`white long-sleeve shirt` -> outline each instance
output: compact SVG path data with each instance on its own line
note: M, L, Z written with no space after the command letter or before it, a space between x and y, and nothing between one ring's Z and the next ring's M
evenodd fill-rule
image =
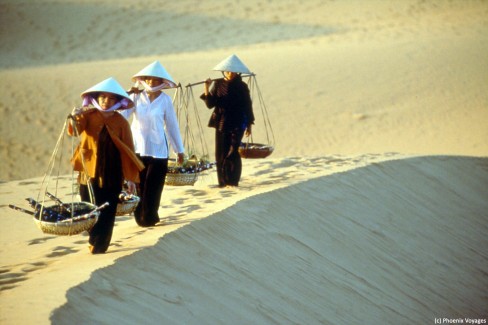
M134 108L118 111L128 120L132 114L134 115L131 125L131 129L134 141L135 152L143 156L149 156L157 158L169 158L169 150L167 138L169 138L169 142L176 153L183 153L184 149L176 116L170 96L163 92L151 103L145 91L137 95L135 94L131 96L135 104Z

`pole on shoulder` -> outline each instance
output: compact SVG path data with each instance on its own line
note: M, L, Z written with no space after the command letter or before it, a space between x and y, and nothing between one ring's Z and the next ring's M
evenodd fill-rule
M203 80L205 81L194 82L196 83L190 83L185 86L187 87L191 87L197 85L203 84L207 81ZM247 77L256 76L256 74L255 73L251 73L249 74L241 74L241 77ZM213 81L220 80L224 78L222 77L220 78L210 79Z

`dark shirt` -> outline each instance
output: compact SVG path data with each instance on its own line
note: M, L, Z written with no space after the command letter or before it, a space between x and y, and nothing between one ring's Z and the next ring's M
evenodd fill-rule
M214 125L219 131L227 131L235 129L244 129L254 123L254 118L249 89L246 83L243 82L239 75L229 81L223 79L219 79L215 81L213 86L208 95L202 94L201 99L205 101L206 105L209 109L214 108L213 118L215 118Z

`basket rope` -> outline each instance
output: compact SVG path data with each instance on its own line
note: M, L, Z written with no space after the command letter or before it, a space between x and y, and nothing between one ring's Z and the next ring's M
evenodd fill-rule
M90 218L83 220L74 221L75 205L79 204L75 202L74 198L75 192L75 179L74 170L71 171L71 184L72 188L71 195L72 198L69 211L71 216L71 222L66 222L62 223L56 222L47 222L42 220L41 217L43 214L46 201L46 197L52 196L48 191L53 176L56 176L54 194L55 198L58 192L60 176L61 166L63 159L63 150L59 150L63 147L67 131L69 120L73 116L69 115L65 120L61 131L58 137L56 144L52 153L46 170L43 177L37 197L37 202L41 203L38 214L34 218L35 222L42 231L46 233L64 235L69 235L76 234L84 230L90 229L96 221L99 213ZM91 203L96 208L94 201L93 189L88 181L88 187ZM74 153L75 142L73 137L71 144L71 152ZM86 167L83 155L81 155L82 163L85 173ZM73 127L75 135L78 136L78 131L76 126ZM55 166L58 169L55 171Z
M266 134L267 142L270 146L274 146L275 142L274 132L273 131L265 102L261 91L258 85L257 79L255 74L252 74L249 79L248 83L250 90L252 100L256 97L255 92L257 95L258 101L260 106ZM252 137L251 133L251 142L253 142Z
M186 91L182 90L181 84L178 84L173 100L173 105L176 109L177 118L183 135L183 144L189 158L197 153L203 157L208 157L208 146L205 138L203 135L203 126L198 111L192 88L187 86ZM192 185L195 183L198 178L198 173L167 173L164 184L173 186ZM195 135L195 131L192 126L192 122L196 124L196 129L199 134L199 139ZM190 110L194 116L193 121L190 117Z

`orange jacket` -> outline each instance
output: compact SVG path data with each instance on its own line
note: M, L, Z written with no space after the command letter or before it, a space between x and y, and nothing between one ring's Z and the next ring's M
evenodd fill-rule
M129 124L123 116L116 112L107 118L102 113L96 109L89 109L74 116L77 131L81 138L80 143L76 149L71 160L74 170L87 174L90 178L94 178L96 169L98 140L100 133L105 125L112 140L120 152L123 174L125 179L131 181L139 183L139 171L144 170L144 165L134 152L134 147L132 135ZM70 124L68 128L68 134L73 135L74 131ZM85 184L82 176L80 181Z

